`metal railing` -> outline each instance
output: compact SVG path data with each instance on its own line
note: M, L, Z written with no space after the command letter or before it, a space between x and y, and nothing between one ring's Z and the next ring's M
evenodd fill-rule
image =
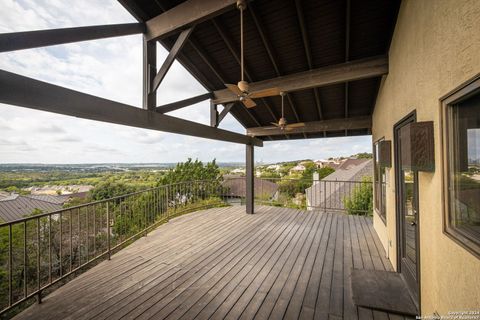
M35 296L40 303L43 291L61 282L99 259L110 259L111 254L147 233L161 223L174 216L206 208L245 203L246 182L244 177L229 177L222 181L200 181L180 182L72 207L49 213L38 214L11 222L0 224L0 310L0 314L4 314L16 306ZM348 203L352 199L364 197L372 187L371 182L337 181L318 181L295 179L262 179L256 178L254 192L256 204L297 208L312 210L341 210L356 214L368 214L370 208L361 201L354 206Z
M148 232L159 224L176 215L215 206L223 206L227 203L222 197L223 192L220 181L193 181L176 183L72 207L49 213L38 214L11 222L0 224L0 314L4 314L18 305L34 297L41 303L42 291L61 282L101 258L109 259L112 253Z
M373 207L373 184L370 180L356 181L322 180L313 181L309 179L262 178L255 180L255 201L257 204L289 207L309 210L336 211L342 211L350 214L365 215L371 215Z

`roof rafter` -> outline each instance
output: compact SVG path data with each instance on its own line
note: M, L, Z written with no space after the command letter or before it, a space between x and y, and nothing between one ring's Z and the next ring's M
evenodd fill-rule
M299 21L300 28L302 36L303 46L304 44L305 54L307 59L307 63L310 70L314 69L313 67L310 44L307 31L301 0L295 0L297 16ZM320 96L318 88L313 88L313 90L318 116L319 119L323 119L322 109L321 107Z
M263 44L267 52L274 69L277 76L281 76L282 74L279 67L278 68L277 60L273 52L273 49L268 38L265 33L264 28L257 16L254 5L251 2L249 5L249 10L254 21L254 23L260 35ZM289 103L291 109L295 117L297 122L301 122L294 104L293 99L290 94L286 91L286 96ZM304 133L304 139L306 136Z
M229 36L226 34L225 27L221 25L221 23L216 18L212 19L212 23L222 39L229 50L239 65L241 64L240 58L239 57L235 49L234 48ZM265 100L263 97L262 99L260 99L265 105L270 114L271 114L274 121L277 121L277 117L269 105ZM248 71L248 67L245 66L244 69L245 75L250 83L254 80L253 79L251 75Z
M345 62L349 62L350 40L350 7L351 5L350 0L345 0L346 9L345 12ZM349 85L348 81L346 82L345 83L345 118L348 118L349 108ZM349 130L345 129L345 135L347 135Z

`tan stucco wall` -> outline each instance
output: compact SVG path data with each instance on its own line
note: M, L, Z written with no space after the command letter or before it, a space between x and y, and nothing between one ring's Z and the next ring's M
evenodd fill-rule
M383 137L393 141L393 125L413 110L417 110L417 121L434 121L435 139L435 155L436 169L434 173L419 173L419 217L421 262L421 303L422 313L426 315L435 313L444 314L450 311L469 310L480 310L480 260L445 235L442 230L442 204L441 139L439 98L480 72L480 0L403 0L389 53L389 73L382 82L377 100L373 117L373 141ZM374 216L374 225L396 268L396 246L394 168L388 171L387 196L387 223L386 227L378 216Z

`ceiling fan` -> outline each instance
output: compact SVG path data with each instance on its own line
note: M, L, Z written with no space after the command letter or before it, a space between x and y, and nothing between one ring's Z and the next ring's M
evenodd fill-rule
M248 82L244 80L244 59L243 22L243 12L246 8L246 0L237 0L237 7L240 11L241 44L241 81L239 81L237 85L231 84L225 84L226 87L239 98L239 100L248 108L256 107L256 103L252 99L256 98L260 98L279 95L281 90L277 88L269 88L261 90L250 92Z
M282 101L281 100L282 113L281 118L280 118L278 123L273 123L275 122L270 123L275 126L274 127L266 128L267 129L275 129L279 128L281 130L290 131L296 128L304 127L306 123L296 123L288 124L287 121L284 116L284 96L287 94L284 92L280 92L281 97Z

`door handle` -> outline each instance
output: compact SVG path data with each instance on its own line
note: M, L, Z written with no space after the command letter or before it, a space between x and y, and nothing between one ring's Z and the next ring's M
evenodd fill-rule
M412 226L416 226L416 222L415 221L411 221L413 222L410 222L411 227Z

